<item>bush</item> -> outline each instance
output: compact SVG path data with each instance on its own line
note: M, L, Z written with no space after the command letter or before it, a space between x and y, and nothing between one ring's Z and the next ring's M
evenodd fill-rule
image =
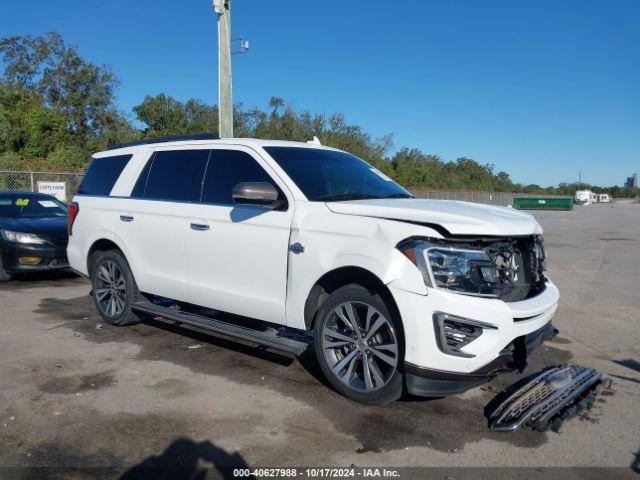
M21 158L17 153L11 152L0 153L0 171L20 170Z
M47 169L54 171L74 171L84 169L87 167L90 157L84 150L74 146L60 146L53 151L46 159Z

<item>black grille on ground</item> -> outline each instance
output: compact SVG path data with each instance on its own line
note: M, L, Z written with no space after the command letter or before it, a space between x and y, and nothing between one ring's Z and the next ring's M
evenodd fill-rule
M551 428L557 432L563 420L579 414L584 410L590 408L603 384L602 375L594 369L571 364L567 364L545 370L534 376L529 381L512 392L503 392L509 395L496 406L489 415L491 430L511 432L523 425L541 431Z

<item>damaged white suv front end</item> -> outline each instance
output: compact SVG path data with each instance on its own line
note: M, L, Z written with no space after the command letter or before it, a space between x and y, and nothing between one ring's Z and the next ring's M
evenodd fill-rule
M379 236L387 241L404 236L394 246L401 255L394 257L387 272L387 285L401 316L404 336L404 370L407 390L411 393L424 396L439 396L459 393L488 381L501 372L524 368L531 352L544 341L558 333L551 323L559 298L558 288L546 277L546 258L541 227L531 215L508 208L477 205L460 202L402 199L398 200L362 200L326 204L332 212L344 215L353 215L378 221ZM363 249L362 254L372 249L369 245ZM369 243L375 245L377 240L370 238Z

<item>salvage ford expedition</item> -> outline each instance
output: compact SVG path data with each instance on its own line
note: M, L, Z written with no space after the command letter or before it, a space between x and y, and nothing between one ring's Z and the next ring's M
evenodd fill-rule
M206 135L185 138L165 138L114 146L104 152L96 153L69 211L69 265L92 280L92 297L101 316L112 325L130 325L147 315L301 355L310 343L325 377L337 391L354 400L376 405L398 399L405 392L426 397L457 394L487 381L504 370L523 369L531 350L558 332L550 324L559 300L558 290L545 274L545 255L541 227L532 216L512 209L459 202L417 199L377 169L349 153L310 142L306 143L249 139L219 139Z

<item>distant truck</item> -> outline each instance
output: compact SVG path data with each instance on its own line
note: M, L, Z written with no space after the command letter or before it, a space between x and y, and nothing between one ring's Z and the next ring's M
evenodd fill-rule
M600 203L610 203L611 201L611 199L609 195L607 194L595 194L595 202Z
M578 190L575 194L575 205L591 205L594 199L594 195L595 195L592 191L588 190Z

